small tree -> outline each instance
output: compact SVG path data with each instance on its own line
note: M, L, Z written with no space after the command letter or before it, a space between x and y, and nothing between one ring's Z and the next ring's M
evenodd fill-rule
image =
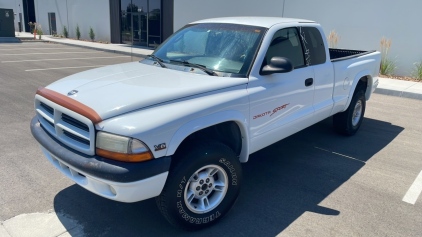
M93 40L94 42L95 36L95 34L92 27L91 26L89 32L89 36L92 42Z
M34 29L36 24L36 22L32 23L34 22L29 22L28 24L30 28L30 32L31 34L34 33Z
M63 36L66 38L68 38L68 32L66 26L64 26L63 29Z
M43 33L42 27L39 23L36 27L37 34L39 39L41 40Z
M81 35L80 30L78 25L77 24L76 31L76 36L78 40L80 39Z

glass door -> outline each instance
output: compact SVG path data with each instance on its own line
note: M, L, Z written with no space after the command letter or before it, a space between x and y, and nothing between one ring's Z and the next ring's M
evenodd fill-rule
M122 43L142 46L154 48L158 46L161 42L161 0L121 0L121 33Z
M138 12L136 13L132 13L133 31L132 30L133 40L133 44L135 45L146 46L148 45L148 41L147 37L148 33L148 28L147 21L148 23L148 18L146 14L142 12Z
M52 35L56 35L57 33L56 24L56 20L55 13L53 12L49 13L48 14L49 30L49 34Z

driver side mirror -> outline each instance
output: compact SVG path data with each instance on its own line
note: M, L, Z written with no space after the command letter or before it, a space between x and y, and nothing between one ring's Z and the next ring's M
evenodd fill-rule
M269 64L263 67L260 74L263 75L269 75L275 73L284 73L289 72L293 70L293 65L291 61L287 58L281 57L272 57Z

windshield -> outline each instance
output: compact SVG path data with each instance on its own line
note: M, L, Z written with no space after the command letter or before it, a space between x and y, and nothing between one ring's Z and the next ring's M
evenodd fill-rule
M154 55L162 60L166 63L177 64L184 63L185 66L192 66L195 64L205 67L215 72L221 72L227 76L246 77L263 35L265 32L265 28L253 26L249 26L233 24L211 23L204 23L202 24L188 25L174 34L155 50Z

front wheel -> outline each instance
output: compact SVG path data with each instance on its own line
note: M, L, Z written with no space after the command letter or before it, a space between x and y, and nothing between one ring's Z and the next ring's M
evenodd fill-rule
M178 157L176 165L170 170L165 187L160 195L156 199L158 207L165 218L172 224L183 229L192 230L203 228L213 224L224 216L231 208L236 200L240 190L241 178L242 175L240 162L232 150L223 144L216 142L206 143L196 146L181 157Z
M334 128L338 133L349 136L354 135L358 130L362 122L364 116L366 105L365 91L358 88L354 94L351 102L347 110L343 112L337 114L333 116L333 122Z

